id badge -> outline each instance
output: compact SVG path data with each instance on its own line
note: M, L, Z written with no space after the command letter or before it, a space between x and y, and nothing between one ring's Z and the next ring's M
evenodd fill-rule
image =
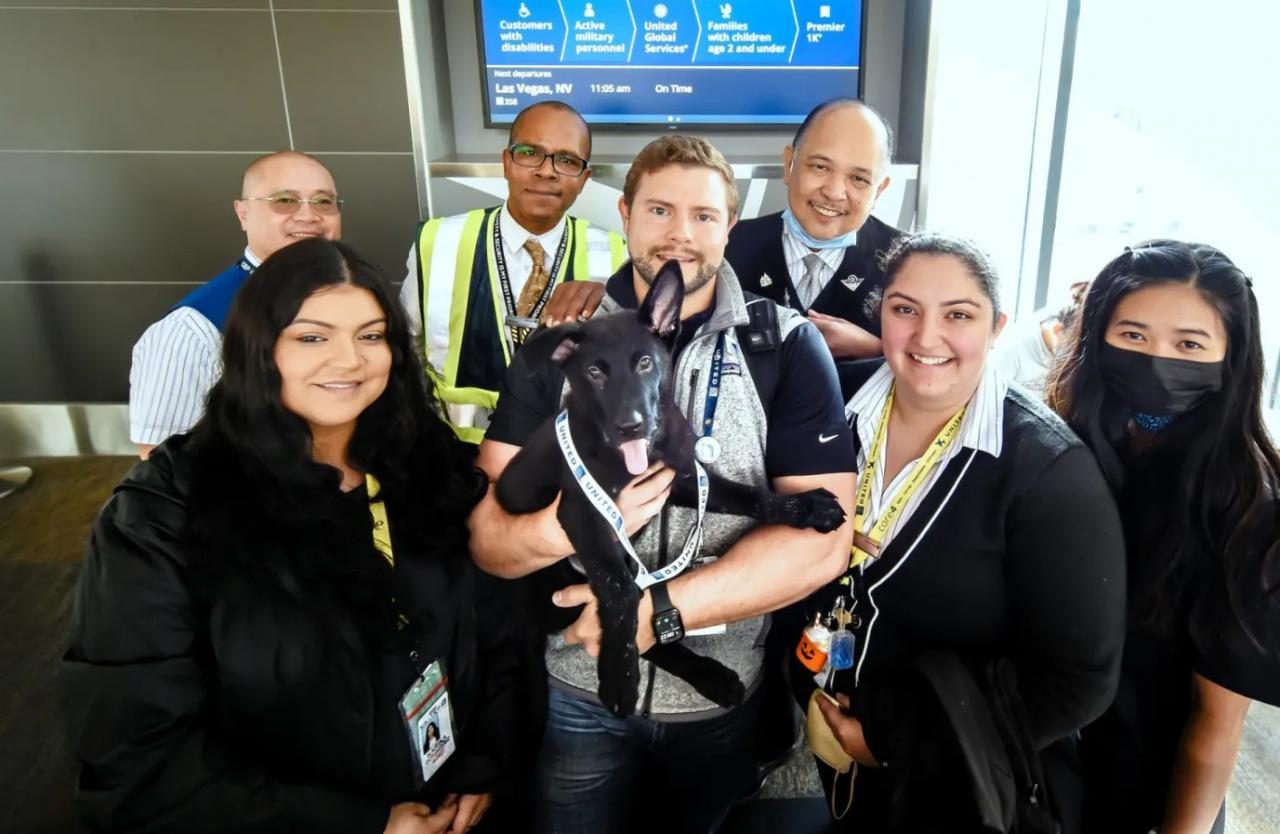
M451 705L447 687L448 679L439 660L431 663L409 688L400 700L399 707L414 758L419 764L423 782L430 780L456 750Z

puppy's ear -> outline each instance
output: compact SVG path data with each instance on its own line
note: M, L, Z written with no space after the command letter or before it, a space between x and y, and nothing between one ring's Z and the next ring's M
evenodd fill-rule
M535 368L549 361L561 366L574 353L585 335L581 323L571 322L559 326L548 328L541 328L534 332L520 349L520 353L531 368Z
M672 339L679 328L681 308L684 296L684 283L680 265L676 260L669 260L661 268L651 285L638 314L642 323L662 339Z

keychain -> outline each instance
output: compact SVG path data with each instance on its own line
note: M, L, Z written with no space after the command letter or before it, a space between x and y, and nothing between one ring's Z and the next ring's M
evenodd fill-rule
M855 634L849 629L858 627L854 622L858 619L854 613L847 597L842 595L837 597L830 616L833 622L829 652L828 665L833 672L853 668L854 664Z
M848 598L843 595L839 595L836 599L832 610L831 615L835 622L835 627L841 629L847 628L852 618L852 608L848 606Z
M823 625L821 614L816 614L812 624L805 629L796 649L796 656L804 667L814 673L821 673L825 666L828 656L832 635L830 629Z
M833 670L840 671L853 668L855 664L855 636L852 632L841 628L832 635L829 653L829 663Z

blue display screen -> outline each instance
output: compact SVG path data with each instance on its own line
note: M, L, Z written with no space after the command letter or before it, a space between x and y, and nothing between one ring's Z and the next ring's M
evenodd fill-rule
M797 125L816 104L833 97L859 95L862 51L863 0L524 0L476 0L489 125L508 125L520 110L540 100L561 99L578 109L593 125Z

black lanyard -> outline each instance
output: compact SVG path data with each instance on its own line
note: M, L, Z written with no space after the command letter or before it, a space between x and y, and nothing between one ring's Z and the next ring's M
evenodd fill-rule
M492 230L491 245L500 288L508 315L517 316L516 302L511 286L502 242L499 216L501 208L491 216ZM565 227L553 263L548 274L548 283L531 311L529 317L536 319L551 296L565 255L572 225L566 218ZM516 337L515 328L511 328L513 338Z
M701 436L708 437L712 436L720 389L724 355L726 347L726 339L725 332L721 331L713 355L708 380L708 386L705 400Z

